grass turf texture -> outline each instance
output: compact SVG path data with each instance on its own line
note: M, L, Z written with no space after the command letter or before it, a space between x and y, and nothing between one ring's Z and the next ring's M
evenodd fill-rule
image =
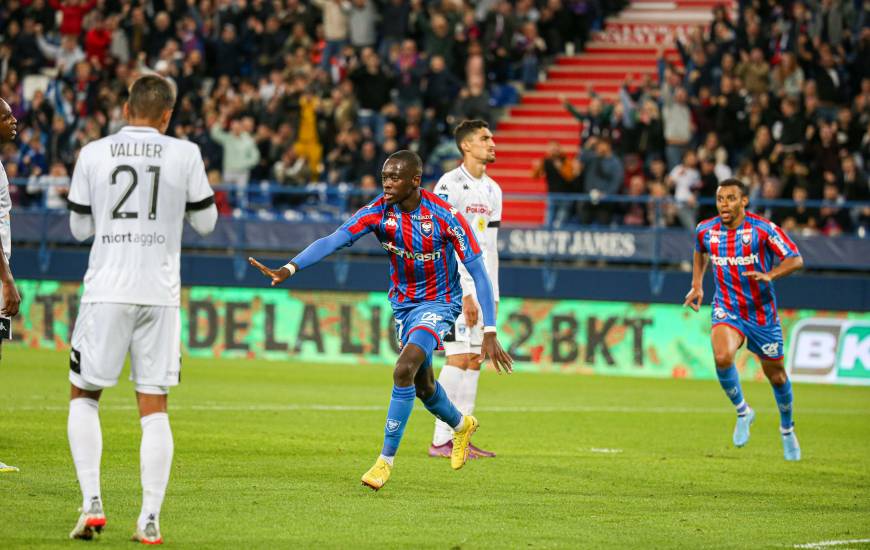
M523 374L499 377L488 371L481 381L477 443L500 454L497 459L473 461L455 473L447 460L426 457L433 418L416 403L390 482L377 494L361 486L358 478L377 458L391 385L391 369L386 367L334 366L242 360L209 361L186 358L182 385L171 392L170 409L176 452L161 524L165 541L176 548L238 548L319 547L356 548L653 547L780 548L813 541L870 538L870 388L795 385L797 426L805 460L798 464L783 462L776 410L770 388L764 383L743 384L747 398L759 413L748 447L736 450L730 443L735 412L715 382ZM80 496L66 438L67 354L6 348L0 366L0 459L22 468L19 474L0 474L0 548L71 547L89 543L65 540L77 517ZM104 440L102 484L108 524L97 547L126 547L139 510L139 428L131 384L126 380L104 394L100 411Z

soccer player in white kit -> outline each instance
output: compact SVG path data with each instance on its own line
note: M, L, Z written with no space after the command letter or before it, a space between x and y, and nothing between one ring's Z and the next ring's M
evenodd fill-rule
M11 234L10 221L11 201L8 178L2 163L0 163L0 313L5 317L11 318L18 314L20 298L8 261L11 254ZM10 107L5 100L0 99L0 143L13 141L17 134L17 121L12 112ZM18 468L5 464L0 460L0 473L17 472ZM2 339L0 339L0 354L2 354ZM0 334L1 338L10 336ZM6 330L3 326L0 330Z
M94 235L79 311L72 336L70 358L71 397L68 421L69 443L83 497L82 513L70 537L89 540L107 524L100 493L101 430L97 404L103 389L116 385L128 351L142 427L140 453L143 499L133 540L149 544L160 544L159 515L171 468L173 441L167 411L167 390L180 382L180 249L184 218L201 236L213 231L218 215L199 149L195 144L163 135L168 126L175 101L173 86L160 76L148 75L134 81L123 112L128 124L117 133L86 145L80 152L69 190L70 228L79 241Z
M455 141L462 154L463 161L459 167L444 174L435 187L435 193L455 207L469 222L482 249L486 268L491 281L494 296L497 306L499 298L497 235L502 213L502 191L496 182L486 174L486 165L495 161L495 145L492 133L484 120L465 120L454 129ZM472 414L474 410L481 365L481 346L483 338L483 320L476 302L474 282L466 269L459 265L463 296L463 311L444 340L447 361L440 373L438 381L463 414ZM452 449L453 430L442 421L436 420L434 435L428 454L433 457L449 457ZM479 448L472 444L469 447L469 458L495 457L494 453Z

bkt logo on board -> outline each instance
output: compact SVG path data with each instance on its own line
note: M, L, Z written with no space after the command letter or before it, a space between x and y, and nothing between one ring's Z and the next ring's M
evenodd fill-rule
M856 385L870 385L870 321L814 318L801 321L793 328L790 340L790 352L787 358L787 368L792 378L797 381L849 384Z

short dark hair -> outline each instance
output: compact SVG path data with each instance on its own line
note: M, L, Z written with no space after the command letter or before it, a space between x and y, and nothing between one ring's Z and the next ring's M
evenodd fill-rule
M416 169L415 172L417 175L421 175L423 170L423 165L422 160L419 155L409 150L399 150L388 157L387 162L392 160L410 165Z
M458 125L454 130L454 136L457 147L461 150L461 144L470 136L481 129L490 128L486 121L479 119L472 119L470 120L465 120Z
M718 187L728 187L730 186L737 187L741 193L741 195L745 197L748 196L748 191L745 184L741 180L734 178L729 178L719 182Z
M169 81L159 75L146 75L137 79L130 88L128 100L128 108L131 116L151 120L159 120L164 112L173 109L176 100L175 91Z

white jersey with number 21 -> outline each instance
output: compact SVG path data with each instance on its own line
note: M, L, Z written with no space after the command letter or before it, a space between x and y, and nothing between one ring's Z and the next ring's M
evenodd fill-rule
M95 233L84 283L82 303L106 302L161 306L180 306L180 251L184 217L187 210L200 210L213 204L213 192L208 182L199 148L196 144L163 135L153 128L128 125L115 134L90 143L82 149L75 167L68 198L72 212L93 215Z

